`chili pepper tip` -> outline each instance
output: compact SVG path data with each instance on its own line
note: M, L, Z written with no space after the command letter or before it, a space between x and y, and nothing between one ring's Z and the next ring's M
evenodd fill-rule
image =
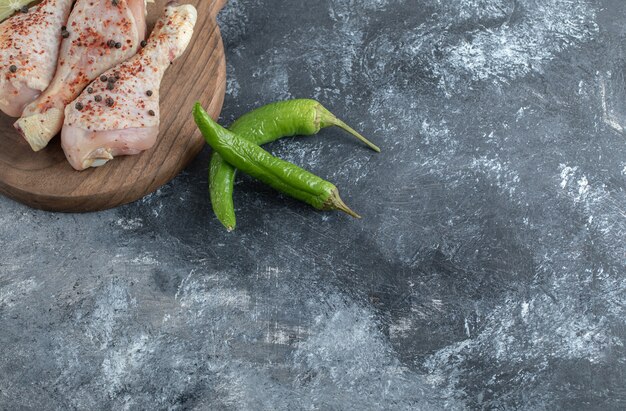
M196 102L193 107L193 109L192 111L194 115L195 116L199 114L203 111L203 109L200 103L201 102Z
M194 105L192 112L195 121L198 126L204 121L208 119L212 120L209 115L204 109L200 103L201 102L196 102ZM211 145L207 139L203 132L202 135L207 144Z

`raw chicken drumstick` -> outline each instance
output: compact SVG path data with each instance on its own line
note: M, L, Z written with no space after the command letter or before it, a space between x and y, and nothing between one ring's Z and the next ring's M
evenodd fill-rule
M134 57L103 74L102 78L94 82L71 104L67 106L65 113L65 121L62 133L62 147L69 162L77 170L101 166L116 156L137 154L152 147L155 143L159 130L159 88L163 75L172 62L182 54L190 42L197 17L197 10L192 5L179 5L172 2L167 5L164 16L158 21L145 47Z
M88 84L109 68L129 58L135 54L145 36L145 0L78 0L70 15L59 55L56 73L51 84L39 98L25 108L21 119L14 124L35 151L43 149L54 136L62 129L65 106L77 97Z
M73 0L45 0L36 6L18 13L0 24L0 110L12 117L20 117L25 106L33 101L48 87L54 76L62 37L62 28L66 23L69 15Z

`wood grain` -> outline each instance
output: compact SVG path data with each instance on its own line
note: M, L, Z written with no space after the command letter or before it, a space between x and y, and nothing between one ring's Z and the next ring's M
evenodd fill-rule
M89 212L111 208L137 200L152 192L175 177L194 159L204 146L204 142L193 121L191 114L193 104L199 100L213 118L218 118L224 100L226 77L224 49L215 17L227 0L192 0L184 2L194 5L198 10L198 19L192 41L186 52L167 70L161 86L161 120L160 133L155 147L137 156L119 157L101 167L80 172L73 170L66 160L60 145L60 138L56 137L47 148L37 153L33 152L13 127L14 119L0 113L0 193L32 207L51 211L72 212ZM155 4L148 4L148 23L150 29L163 11L167 0L157 0Z

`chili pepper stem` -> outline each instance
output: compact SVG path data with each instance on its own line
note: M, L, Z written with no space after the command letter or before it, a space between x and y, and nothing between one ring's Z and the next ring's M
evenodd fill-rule
M362 217L348 207L340 197L337 188L331 191L331 196L327 200L324 208L333 209L337 210L342 211L351 216L360 220Z
M337 126L351 134L363 142L376 152L380 154L381 150L379 147L368 140L359 133L341 120L337 119Z
M338 118L331 113L320 104L317 109L318 115L318 119L321 127L332 125L337 126L349 133L361 141L373 150L380 153L381 152L380 148L367 139L355 130Z

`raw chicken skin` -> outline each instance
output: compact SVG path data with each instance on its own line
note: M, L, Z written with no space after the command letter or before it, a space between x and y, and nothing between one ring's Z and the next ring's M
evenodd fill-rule
M69 15L73 0L45 0L39 4L29 9L27 13L19 12L0 24L0 110L12 117L20 117L25 106L33 101L48 87L54 76L62 38L61 33L61 27L65 25Z
M67 28L70 36L62 42L56 74L50 85L39 98L25 108L22 117L14 124L35 151L42 150L61 129L63 124L65 106L77 97L87 85L105 71L135 54L145 36L145 0L78 0L69 17Z
M65 113L65 121L62 133L62 147L69 162L77 170L101 166L116 156L137 154L152 147L155 143L159 130L159 88L163 75L172 62L182 54L190 42L197 17L197 10L192 6L169 3L163 16L157 23L145 47L136 56L105 73L106 79L118 79L109 87L110 81L95 80L72 104L67 106Z

